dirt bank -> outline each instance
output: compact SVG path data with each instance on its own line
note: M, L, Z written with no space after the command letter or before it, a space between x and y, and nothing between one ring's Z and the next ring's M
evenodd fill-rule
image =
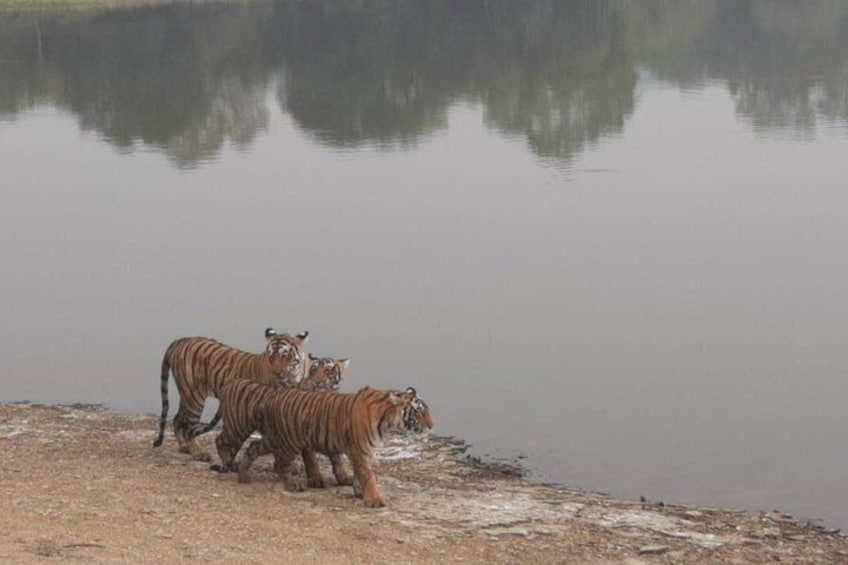
M220 475L178 453L172 436L157 450L150 446L156 430L155 417L116 415L92 408L0 404L0 562L21 563L51 561L96 563L191 562L443 563L447 561L488 562L721 563L848 563L848 538L777 514L751 514L737 511L621 501L599 495L553 488L467 464L454 443L436 438L414 446L398 440L380 451L376 471L387 508L367 510L348 486L294 494L285 492L271 471L267 457L256 464L253 484L239 485L233 475ZM213 450L210 433L205 442Z

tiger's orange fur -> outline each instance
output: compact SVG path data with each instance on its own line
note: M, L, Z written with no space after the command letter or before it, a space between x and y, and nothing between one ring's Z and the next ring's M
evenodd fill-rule
M327 357L321 358L313 356L310 352L306 363L305 378L298 384L298 388L304 390L310 390L315 392L322 391L337 391L342 375L349 367L349 359L340 359L338 360Z
M242 379L227 384L222 388L220 396L220 412L224 420L223 429L216 439L216 446L221 461L221 465L212 465L213 469L223 472L233 471L235 456L243 444L258 427L258 409L277 387ZM342 374L349 367L349 360L345 359L318 358L310 356L307 377L296 386L299 390L332 392L337 390ZM305 450L301 453L304 460L308 479L308 486L314 488L322 488L324 484L313 452ZM338 484L353 484L345 471L341 455L335 455L330 457Z
M263 437L250 444L239 467L239 482L250 482L250 467L258 456L269 453L275 455L275 469L286 482L286 489L300 489L288 476L294 459L305 450L315 451L331 456L344 453L350 459L354 474L354 492L364 498L366 506L378 507L383 505L372 469L373 448L382 443L384 434L390 431L410 431L418 433L434 426L429 409L412 388L402 391L378 390L367 387L353 394L318 393L294 389L270 391L257 410L255 423Z

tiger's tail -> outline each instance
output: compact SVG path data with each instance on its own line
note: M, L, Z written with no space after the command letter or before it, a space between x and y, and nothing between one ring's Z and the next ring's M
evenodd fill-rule
M214 428L222 418L222 413L221 409L219 404L219 406L215 414L212 419L208 424L208 426L210 430Z
M219 407L215 414L209 423L199 423L193 426L193 427L190 431L190 436L193 438L206 433L214 429L222 417L221 409L219 404Z
M177 342L173 342L166 351L162 361L161 378L161 383L160 388L162 403L162 410L160 419L159 432L157 439L153 442L153 446L157 447L161 446L163 442L167 418L169 410L168 387L168 381L170 370L170 356L173 349Z

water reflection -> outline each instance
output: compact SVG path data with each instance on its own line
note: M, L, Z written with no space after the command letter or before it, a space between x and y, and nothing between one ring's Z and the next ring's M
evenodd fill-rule
M842 56L848 46L848 5L840 0L735 2L727 0L644 1L588 0L570 2L485 0L438 4L421 0L344 2L279 0L273 3L162 6L84 14L3 14L0 19L0 116L13 117L24 110L48 103L73 112L83 128L93 130L120 149L132 149L140 144L162 150L177 166L190 166L215 156L227 141L244 148L269 125L268 89L276 83L276 100L300 128L322 143L334 146L413 146L420 137L445 127L447 111L458 100L480 103L491 129L524 139L536 154L566 162L603 137L621 132L635 107L639 71L644 69L686 88L717 82L726 84L740 116L757 132L788 131L803 138L814 134L819 120L846 122L848 115L848 61Z
M244 147L267 126L269 112L265 98L271 68L261 63L262 39L253 30L260 26L268 6L255 7L245 4L237 7L207 6L199 10L184 5L118 11L95 15L11 17L3 19L2 46L6 67L0 77L0 113L12 114L45 102L75 113L83 130L95 130L103 139L126 151L140 144L161 149L178 166L189 166L216 154L227 140Z
M277 95L279 102L301 128L323 142L335 146L364 144L409 146L414 144L420 135L446 126L446 108L457 94L453 72L449 67L454 64L438 32L442 15L419 3L357 2L278 2L267 30L269 57L286 71Z
M819 119L845 121L848 116L846 105L846 79L848 75L848 62L843 55L848 47L848 4L837 1L803 2L758 0L749 2L690 2L668 25L662 24L661 29L677 29L676 24L689 22L685 32L666 34L660 47L646 50L644 64L664 78L683 84L712 79L726 84L735 102L737 113L761 133L790 131L803 138L814 134Z

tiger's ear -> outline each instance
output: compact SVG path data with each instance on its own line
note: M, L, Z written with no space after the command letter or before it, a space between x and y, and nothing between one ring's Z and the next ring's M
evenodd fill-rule
M408 387L405 391L405 393L410 395L414 397L417 397L417 391L412 387Z
M265 330L265 335L266 339L269 339L274 336L278 334L277 333L273 328L269 327Z
M316 357L310 352L309 354L308 352L308 358L313 361L319 359Z
M341 372L343 372L347 370L349 366L350 360L348 359L342 359L338 361L338 364Z
M303 331L303 332L296 335L296 337L300 340L301 344L305 344L307 340L309 333L308 331Z

